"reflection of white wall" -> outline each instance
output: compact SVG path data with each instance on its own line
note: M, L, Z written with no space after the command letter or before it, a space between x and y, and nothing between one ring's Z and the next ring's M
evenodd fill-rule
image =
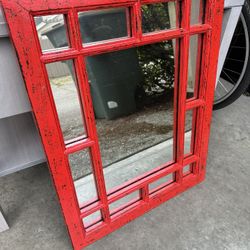
M189 56L188 81L188 87L187 91L189 92L193 92L194 90L195 81L196 71L196 65L197 59L198 53L197 55L198 49L198 35L195 35L190 37L190 43Z
M168 9L170 22L170 26L174 28L175 27L176 27L176 3L174 2L169 2L168 5ZM173 40L173 46L175 49L175 40ZM175 54L175 50L174 48L174 52Z
M187 91L189 92L193 92L195 83L196 67L197 54L198 44L198 36L196 35L191 37L190 38L189 60L188 77L188 87ZM191 3L191 14L190 21L191 25L199 23L200 8L200 4L202 0L192 0Z
M176 6L175 2L169 2L168 5L169 13L170 23L171 27L176 27Z

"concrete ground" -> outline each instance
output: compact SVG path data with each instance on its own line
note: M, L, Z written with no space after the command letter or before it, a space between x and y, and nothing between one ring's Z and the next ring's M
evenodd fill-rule
M207 176L206 181L162 205L106 237L91 245L87 249L117 250L162 249L242 249L250 249L250 184L249 180L250 174L250 98L242 97L236 102L227 108L214 112L212 130L207 168ZM11 229L0 234L0 250L51 250L62 250L71 249L71 246L47 168L43 165L0 178L0 201Z

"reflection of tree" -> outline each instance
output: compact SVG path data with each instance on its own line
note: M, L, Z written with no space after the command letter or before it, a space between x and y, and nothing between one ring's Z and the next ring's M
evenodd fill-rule
M169 29L170 27L170 20L168 10L168 3L160 3L156 4L142 5L142 29L144 33L149 32L160 30Z
M174 58L173 45L172 41L168 41L160 43L141 47L140 46L137 50L139 58L139 63L144 76L143 88L147 95L157 94L167 92L164 90L169 90L173 88L174 76ZM142 5L142 28L144 33L149 32L167 29L171 28L170 27L170 23L167 3L159 3L161 4Z
M161 92L164 90L173 88L174 74L174 64L173 49L172 42L165 42L163 43L150 45L138 48L139 62L142 71L144 76L144 82L143 87L147 94L152 94L155 92Z

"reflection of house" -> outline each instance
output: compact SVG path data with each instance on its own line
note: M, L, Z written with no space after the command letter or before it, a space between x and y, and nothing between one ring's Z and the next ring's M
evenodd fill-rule
M36 20L36 26L41 46L43 50L49 50L54 49L54 47L46 35L42 35L45 33L50 30L59 26L59 25L63 25L63 16L61 15L53 15L51 16L45 16L40 18ZM55 63L52 65L48 65L47 68L49 75L53 78L57 78L69 75L70 73L68 68L66 64L60 63Z

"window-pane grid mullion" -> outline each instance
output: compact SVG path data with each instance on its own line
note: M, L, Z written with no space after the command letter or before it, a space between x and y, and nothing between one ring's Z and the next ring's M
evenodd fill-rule
M186 33L183 38L180 39L180 63L179 74L178 99L178 108L177 115L178 113L177 124L177 150L176 155L178 164L183 165L184 154L185 122L185 118L186 112L185 108L186 100L186 92L188 77L188 70L189 54L190 38L190 34ZM184 0L181 5L182 18L181 22L181 26L185 31L189 32L190 28L190 20L191 0ZM182 181L182 170L178 170L176 174L176 181L181 184Z
M97 132L95 126L95 118L93 109L92 104L90 91L85 63L82 55L78 55L75 61L76 72L77 74L81 98L83 105L85 119L89 137L95 142L91 148L91 155L94 177L99 199L100 199L104 206L102 210L102 217L105 222L110 222L110 215L108 206L107 195L102 167L102 163L100 151L98 143L98 139ZM78 15L74 9L69 12L69 19L68 21L72 44L76 45L75 49L80 50L82 47L81 37L79 28Z
M100 200L101 200L104 206L103 210L103 218L107 223L110 219L109 209L108 207L107 194L106 190L104 177L103 172L101 155L99 146L97 133L95 123L95 118L90 90L87 74L86 65L82 56L79 56L78 59L79 66L79 70L81 71L80 75L82 75L81 86L82 92L81 90L81 95L84 100L85 106L85 117L88 118L86 122L88 125L89 131L89 135L95 143L91 148L91 152L94 171L95 180Z

